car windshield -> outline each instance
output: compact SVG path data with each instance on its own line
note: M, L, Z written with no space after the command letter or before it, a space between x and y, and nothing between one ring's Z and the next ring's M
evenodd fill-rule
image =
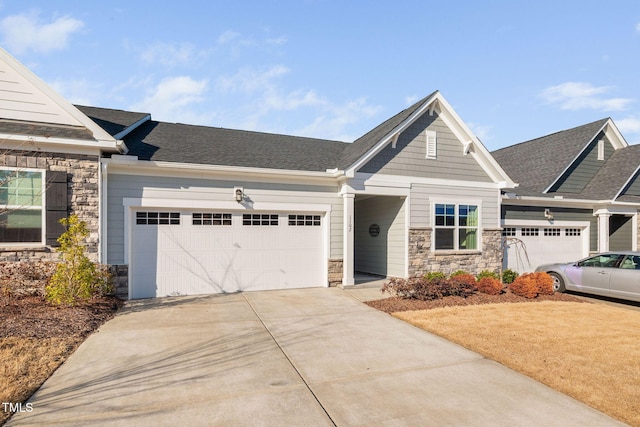
M604 267L615 268L619 261L623 256L619 254L602 254L580 261L577 265L581 267Z

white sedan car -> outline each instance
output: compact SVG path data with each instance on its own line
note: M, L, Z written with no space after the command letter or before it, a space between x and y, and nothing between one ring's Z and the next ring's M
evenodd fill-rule
M546 272L551 275L554 281L554 291L561 292L569 290L628 300L640 301L640 252L608 252L594 255L573 263L540 265L536 270Z

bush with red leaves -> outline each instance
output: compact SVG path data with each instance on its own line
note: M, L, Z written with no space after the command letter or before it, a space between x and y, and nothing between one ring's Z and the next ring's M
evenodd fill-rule
M503 284L499 280L492 277L483 277L477 284L476 286L479 292L491 295L498 295L502 293L503 288Z
M553 280L546 272L537 272L535 273L530 273L519 276L508 287L514 294L529 298L535 298L539 295L553 295Z

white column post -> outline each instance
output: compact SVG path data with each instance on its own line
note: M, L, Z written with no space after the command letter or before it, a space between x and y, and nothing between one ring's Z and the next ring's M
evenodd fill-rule
M343 275L342 286L349 286L354 285L354 204L355 194L344 193L343 196L343 205L344 209L343 226Z
M609 213L599 213L597 217L598 219L598 252L605 252L609 250L609 221L611 214Z

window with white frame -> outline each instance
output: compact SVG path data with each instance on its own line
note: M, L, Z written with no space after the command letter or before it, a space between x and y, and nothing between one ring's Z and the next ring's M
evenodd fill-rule
M516 228L514 227L504 227L502 230L502 236L505 237L516 236Z
M0 169L0 243L38 243L43 241L43 231L42 227L44 212L43 198L44 186L44 171L16 169Z
M437 155L437 135L436 131L427 130L425 131L426 141L426 158L431 159L436 159Z
M435 204L434 209L435 216L434 221L434 233L435 237L434 248L437 250L478 250L478 239L479 210L477 205L457 204Z

